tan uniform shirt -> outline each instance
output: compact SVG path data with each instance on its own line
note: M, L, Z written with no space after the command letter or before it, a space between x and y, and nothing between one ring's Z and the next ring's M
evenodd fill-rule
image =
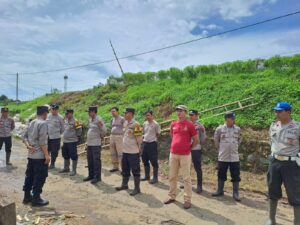
M200 150L202 149L202 145L205 143L206 135L205 127L199 122L197 121L195 121L194 124L196 128L198 135L199 139L199 143L193 148L191 149L194 150Z
M235 125L234 126L230 128L225 124L224 125L220 125L216 130L214 136L214 140L216 148L219 150L218 159L219 161L230 162L238 162L239 160L238 147L242 140L241 135L241 128Z
M87 145L90 146L101 146L101 137L104 136L107 130L103 119L97 116L94 119L90 117L89 120L88 125L87 140ZM101 127L99 124L100 120L101 121L103 125Z
M159 124L158 124L155 120L150 123L147 121L144 122L143 127L143 141L146 142L156 142L157 140L157 134L158 136L161 132L161 128Z
M74 118L73 118L69 120L67 119L65 119L64 131L63 136L63 142L66 143L78 142L78 137L81 136L82 132L82 127L78 121Z
M111 134L116 135L123 135L124 131L123 132L123 127L125 120L123 117L119 116L117 117L112 119L111 124L112 129L111 130Z
M124 126L123 146L123 153L136 154L140 152L141 145L142 141L142 135L136 136L134 131L135 131L136 126L140 126L134 119L131 121L125 121Z
M48 130L47 123L46 121L39 118L35 119L36 120L31 121L26 130L24 136L23 134L23 139L27 141L31 146L35 147L36 151L31 153L30 151L28 154L28 158L35 159L44 159L45 157L44 153L41 148L42 145L47 145L48 143Z
M296 157L299 152L300 148L299 144L300 134L300 123L294 120L292 120L287 124L283 125L278 121L279 122L274 122L271 124L269 132L271 148L271 152L278 155L286 156L290 156L294 157L295 155Z
M48 129L48 133L49 139L59 139L64 131L64 120L62 116L60 115L55 115L49 114L47 120Z
M13 119L9 117L6 118L2 117L0 119L0 137L9 137L11 136L11 132L13 131L15 127L15 123Z

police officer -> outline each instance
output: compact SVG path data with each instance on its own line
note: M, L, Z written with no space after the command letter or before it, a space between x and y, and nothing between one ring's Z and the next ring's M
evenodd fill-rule
M117 191L124 190L128 189L128 183L130 175L130 172L132 172L134 179L134 190L129 194L133 196L140 193L140 157L142 138L142 129L139 123L134 120L135 109L131 108L125 108L125 118L126 120L124 124L123 150L122 165L122 176L123 178L121 186L116 188Z
M47 120L48 128L48 149L49 153L51 156L51 163L49 167L49 169L53 169L55 168L55 164L56 158L57 158L61 143L61 134L63 133L64 129L64 121L63 117L59 114L59 106L56 104L52 104L51 107L51 112L48 116Z
M282 191L281 187L283 182L287 193L289 204L294 207L294 225L300 225L300 148L299 142L300 136L300 123L291 118L291 114L292 106L287 102L279 102L273 109L276 115L276 121L272 123L269 130L271 150L270 162L267 177L268 185L269 207L269 218L266 225L275 225L276 221L275 219L278 200L282 197Z
M214 135L214 139L215 145L219 152L218 155L218 187L216 192L211 195L215 197L224 195L224 184L227 179L227 171L230 167L231 179L233 186L233 197L236 201L240 201L239 192L239 182L241 181L240 176L240 163L239 159L238 148L242 140L241 135L241 129L235 123L235 112L226 112L225 115L225 124L219 126L216 130Z
M146 120L143 125L143 145L142 158L144 166L145 172L145 177L140 180L145 181L149 181L150 179L150 167L149 160L153 168L153 178L149 183L154 184L158 182L158 155L157 142L157 138L159 137L161 130L160 126L154 119L153 115L153 111L149 110L145 112L145 114Z
M31 121L23 137L23 141L26 146L28 150L28 161L24 185L23 187L24 195L23 203L26 204L31 202L32 206L43 206L49 204L49 201L42 199L40 195L42 193L42 189L48 175L48 165L50 161L50 157L48 153L47 143L48 139L47 132L48 134L47 122L45 121L47 117L48 111L48 106L37 106L37 119Z
M69 176L73 176L76 175L77 164L78 158L77 149L77 145L79 141L80 137L82 133L82 126L79 121L74 118L73 113L74 115L74 110L72 109L69 109L65 110L65 118L64 129L63 138L62 155L64 159L64 168L59 172L62 173L70 172L70 158L72 161L72 171Z
M113 168L109 171L111 172L115 172L119 171L119 164L121 163L122 159L123 139L123 126L125 121L124 117L120 116L119 113L119 108L117 107L112 107L111 110L112 117L113 117L111 121L111 126L110 145L111 159L113 166Z
M205 142L206 136L205 128L198 120L198 118L199 114L197 110L190 110L189 113L190 119L191 121L194 125L197 131L199 138L199 143L194 147L193 147L191 152L192 154L192 160L197 176L197 187L196 191L198 194L202 192L202 164L201 160L202 156L202 146Z
M95 106L91 106L87 111L89 114L88 128L87 137L87 149L88 171L88 176L82 180L85 181L91 181L92 184L94 184L100 181L101 181L101 137L104 137L106 133L106 127L104 122L103 119L98 116L97 115L97 107Z
M8 112L9 114L9 109L5 107L6 108L1 108L0 128L0 150L2 149L3 143L5 144L6 160L6 165L12 165L10 162L11 151L12 143L11 133L14 129L15 127L15 123L13 119L9 117Z

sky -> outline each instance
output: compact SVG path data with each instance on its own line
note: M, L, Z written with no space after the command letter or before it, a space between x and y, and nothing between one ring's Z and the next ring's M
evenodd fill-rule
M121 76L121 73L116 62L106 63L72 70L37 74L29 73L75 66L114 59L113 53L109 43L111 39L119 58L125 56L166 46L210 35L230 29L300 10L300 0L142 0L0 0L0 95L4 94L11 98L16 100L16 78L14 74L19 73L19 99L28 100L51 91L51 87L64 91L64 74L68 75L68 91L83 90L104 82L109 75ZM300 14L240 31L200 41L170 49L120 61L125 72L133 72L156 71L173 67L183 68L190 65L213 64L236 60L241 60L270 57L276 55L300 52Z

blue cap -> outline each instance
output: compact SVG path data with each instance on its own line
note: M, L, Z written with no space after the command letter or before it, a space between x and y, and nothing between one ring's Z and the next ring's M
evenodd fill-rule
M292 106L287 102L281 102L277 103L277 105L271 110L280 111L287 110L291 110L292 108Z

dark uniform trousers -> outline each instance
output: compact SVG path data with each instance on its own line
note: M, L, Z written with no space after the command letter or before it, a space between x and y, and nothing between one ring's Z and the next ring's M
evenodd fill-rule
M227 175L228 167L230 170L231 178L231 182L239 182L241 181L240 174L240 162L230 162L218 161L218 178L223 181L226 181L227 179Z
M58 154L60 147L61 143L61 139L59 138L57 139L48 139L48 149L49 153L51 156L51 162L55 162L58 155Z
M12 142L12 138L11 136L9 137L0 137L0 151L2 148L4 142L5 145L5 151L7 152L11 152Z
M285 187L290 205L296 207L300 207L300 168L295 161L280 161L271 157L267 176L268 186L269 198L275 200L279 200L282 196L282 190L281 188L283 183Z
M89 177L92 178L100 179L101 181L101 169L102 165L101 158L101 146L88 146L87 149L87 156Z
M138 153L135 154L123 153L122 162L122 175L125 177L130 177L130 172L132 172L133 176L136 177L140 177L140 154Z
M68 160L70 159L76 161L78 160L77 147L77 143L79 142L73 142L69 143L63 143L62 150L62 155L64 159Z
M201 161L202 155L202 150L192 150L191 152L192 156L192 160L194 167L195 170L197 175L197 184L202 184L202 165Z
M28 158L28 162L26 171L25 175L25 180L23 188L23 191L28 192L32 191L34 195L35 194L40 194L42 193L42 189L46 180L48 176L48 166L49 165L45 164L45 159L34 159Z
M150 167L149 160L153 168L158 168L158 153L157 142L143 142L143 145L142 160L145 167Z

